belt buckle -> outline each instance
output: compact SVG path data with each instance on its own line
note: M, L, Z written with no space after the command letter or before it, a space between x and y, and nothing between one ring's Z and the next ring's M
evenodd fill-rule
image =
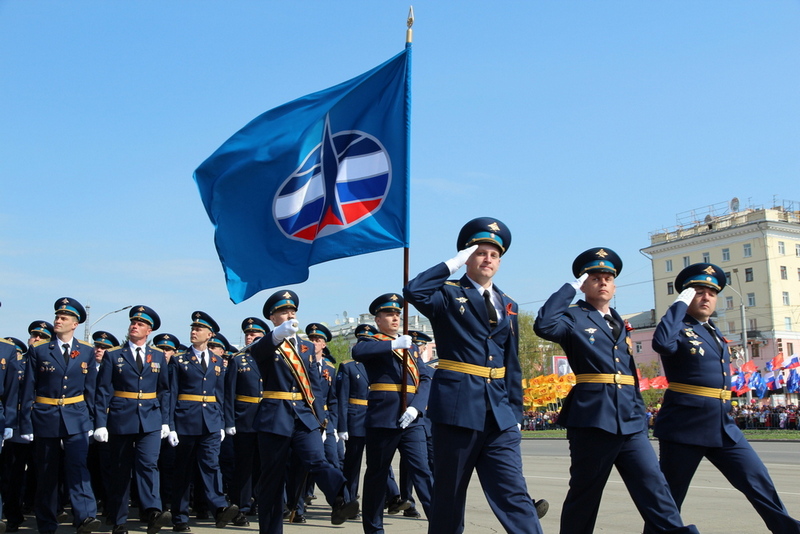
M143 393L141 392L139 392L137 396L137 399L141 400L143 397Z
M292 392L291 395L292 398L290 399L293 401L300 400L301 396L301 394L297 392Z
M615 374L614 377L614 383L617 384L621 384L622 382L622 375L620 374Z
M203 395L205 396L202 396L202 401L203 403L207 403L208 402L207 400L207 396Z
M64 400L63 398L59 398L57 401L57 405L59 406L63 406L64 404Z
M494 379L496 379L498 376L498 368L490 368L489 371L489 378Z

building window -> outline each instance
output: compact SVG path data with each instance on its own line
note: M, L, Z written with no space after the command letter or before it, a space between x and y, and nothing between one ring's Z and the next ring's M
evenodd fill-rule
M787 331L792 331L792 322L791 317L785 317L784 320L784 329Z
M793 343L787 343L787 354L792 355L794 354Z
M753 331L757 330L757 319L753 318L749 318L751 319L748 319L749 326L749 330Z
M782 280L788 280L788 271L786 266L780 266L780 276Z
M752 282L754 278L753 275L753 269L751 268L746 268L745 271L745 281L748 282Z
M722 260L723 262L730 261L730 249L728 248L723 248L722 251Z
M798 281L800 281L800 268L798 268Z
M743 245L743 257L751 257L752 255L752 249L751 244L748 243Z
M705 263L710 263L710 253L706 252L705 252L703 253L702 254L702 262Z
M670 295L674 294L674 283L672 282L668 282L667 285L667 294Z
M785 253L785 243L782 241L778 241L778 253L782 255L786 254Z
M747 306L752 307L756 306L756 298L755 293L747 293Z
M784 291L783 293L782 291L782 297L783 305L788 306L790 305L790 301L789 292Z
M725 309L727 310L731 310L734 308L734 304L733 297L731 296L726 296L725 301L726 304Z
M673 270L673 266L671 258L665 261L666 265L666 272L672 272Z
M635 353L639 354L640 353L643 351L642 342L638 341L636 342L635 343Z
M796 244L796 256L799 257L800 257L800 244Z
M731 283L731 274L729 271L724 273L726 278L726 285L730 285ZM799 273L800 273L800 269L798 269ZM800 276L800 274L798 275Z
M689 266L691 265L691 261L689 256L684 256L683 259L683 266L684 268Z
M731 321L730 320L727 324L728 328L728 332L731 333L735 332L735 323Z

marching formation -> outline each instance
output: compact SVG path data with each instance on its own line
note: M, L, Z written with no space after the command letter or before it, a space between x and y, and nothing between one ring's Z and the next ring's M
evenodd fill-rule
M121 344L111 332L94 332L92 345L74 337L77 326L86 320L86 310L74 297L57 299L53 324L40 319L30 324L28 344L14 338L0 341L0 423L4 418L3 495L7 523L0 523L0 533L18 531L31 504L39 533L54 533L68 503L78 534L99 531L98 502L112 534L128 534L132 503L150 534L170 526L174 532L190 532L189 509L214 521L215 527L248 526L255 515L260 533L282 533L284 522L305 523L305 508L317 487L329 506L332 525L360 519L365 534L384 532L384 513L428 518L430 534L463 533L467 487L475 471L490 507L507 533L539 533L548 502L531 498L524 477L520 449L523 412L517 304L493 282L512 240L509 229L495 218L469 220L458 236L455 256L420 273L399 293L383 293L368 306L376 325L358 325L352 359L337 366L328 349L333 334L321 323L309 323L302 333L297 319L300 298L293 290L278 290L264 302L263 318L247 317L241 324L247 345L240 351L229 345L212 316L200 310L191 314L188 346L171 333L152 335L162 327L157 311L146 305L131 306L129 331ZM661 356L670 385L655 424L661 458L651 449L631 344L618 313L610 306L622 268L622 258L605 246L581 252L571 267L575 279L559 288L540 309L533 329L541 337L561 345L577 378L557 422L567 428L571 460L569 488L561 513L562 534L592 533L605 485L613 466L619 471L643 520L645 533L698 533L696 526L684 524L679 511L699 461L707 457L749 500L772 532L800 532L800 523L787 514L766 469L730 417L729 348L710 317L726 278L715 264L694 264L681 271L674 284L682 291L657 328L653 344ZM403 332L401 316L406 300L431 320L438 358L428 362L418 348L432 339L422 332ZM402 460L398 478L391 467L397 450ZM367 463L360 489L362 459ZM464 276L451 278L464 266Z

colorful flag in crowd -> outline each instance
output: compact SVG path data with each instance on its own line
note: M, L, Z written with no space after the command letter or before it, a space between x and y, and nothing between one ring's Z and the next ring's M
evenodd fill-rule
M310 266L338 258L408 246L410 102L410 44L404 51L383 64L355 78L265 112L236 133L195 170L194 176L206 211L215 228L215 245L224 270L230 299L237 304L263 289L307 281Z

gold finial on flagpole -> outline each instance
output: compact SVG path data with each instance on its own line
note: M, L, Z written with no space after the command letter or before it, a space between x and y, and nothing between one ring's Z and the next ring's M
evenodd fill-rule
M411 45L413 37L413 32L412 28L414 21L414 17L413 6L410 6L407 22L406 43Z

